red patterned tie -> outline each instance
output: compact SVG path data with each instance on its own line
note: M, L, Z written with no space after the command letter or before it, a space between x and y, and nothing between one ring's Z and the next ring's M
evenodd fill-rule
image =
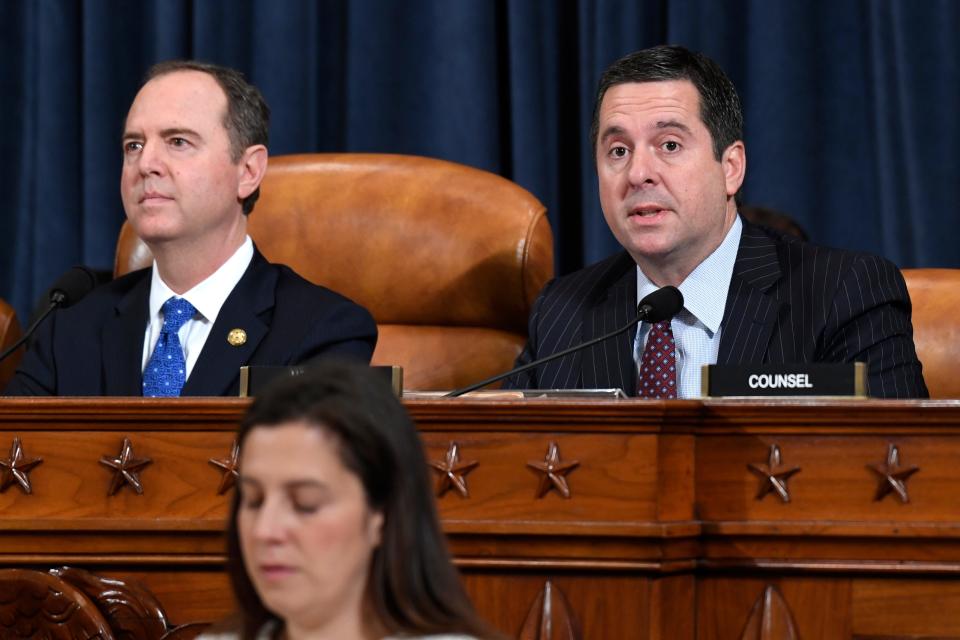
M637 396L643 398L654 398L673 399L677 398L676 383L676 367L675 344L670 319L652 325L648 335L646 345L642 354L638 380Z

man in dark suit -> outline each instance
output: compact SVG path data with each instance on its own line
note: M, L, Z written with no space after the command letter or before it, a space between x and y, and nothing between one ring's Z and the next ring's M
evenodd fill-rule
M58 311L42 325L6 393L12 395L236 395L241 365L292 365L331 355L369 361L376 341L376 326L368 311L330 290L307 282L285 266L270 264L256 249L246 232L247 215L252 211L266 169L269 110L259 91L234 70L195 62L168 62L153 66L131 107L124 127L121 195L130 225L153 252L154 267L129 274L93 291L73 307Z
M507 388L621 388L630 395L667 398L699 396L701 365L719 363L867 362L869 394L876 397L924 397L928 395L912 340L909 298L902 276L893 264L876 256L817 247L747 223L737 213L736 197L745 176L746 162L740 101L731 82L713 60L680 47L662 46L633 53L614 63L602 76L595 105L592 133L602 209L609 227L625 251L575 273L549 282L540 295L531 314L528 344L516 363L520 366L621 327L636 315L637 300L662 286L675 285L684 294L684 308L672 319L653 324L641 323L637 329L509 379Z

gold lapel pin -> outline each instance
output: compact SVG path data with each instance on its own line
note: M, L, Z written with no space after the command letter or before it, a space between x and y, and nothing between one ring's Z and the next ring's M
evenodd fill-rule
M247 340L247 335L244 329L238 328L233 328L228 334L227 341L231 346L238 347L244 345Z

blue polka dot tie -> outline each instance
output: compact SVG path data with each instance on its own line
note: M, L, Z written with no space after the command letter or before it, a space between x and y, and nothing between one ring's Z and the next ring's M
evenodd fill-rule
M670 320L668 319L652 325L647 338L647 342L641 357L638 381L637 396L643 398L650 398L673 399L677 398L676 367L676 348Z
M186 362L178 334L179 329L196 314L196 310L191 303L182 298L171 297L162 306L164 320L160 335L143 375L143 397L178 397L186 379Z

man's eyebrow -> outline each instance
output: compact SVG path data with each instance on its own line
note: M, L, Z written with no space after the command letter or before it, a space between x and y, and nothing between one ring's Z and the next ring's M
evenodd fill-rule
M202 137L195 131L189 128L178 127L174 128L161 129L160 134L162 138L167 138L173 136L191 136L197 138Z
M622 127L617 125L612 125L604 129L599 139L601 143L607 140L608 138L624 134L626 130Z
M678 129L688 134L692 133L691 129L685 124L679 121L673 120L669 120L667 121L659 121L655 124L657 129Z
M675 120L668 120L664 121L658 121L655 126L658 129L677 129L687 134L691 134L692 130L685 123ZM600 143L604 142L609 138L625 134L625 129L618 125L612 125L603 130L599 138Z
M160 136L163 138L167 138L173 136L190 136L196 138L201 138L200 134L194 130L182 127L175 127L173 128L168 128L160 131ZM122 140L141 140L145 137L141 131L125 131L122 136Z

